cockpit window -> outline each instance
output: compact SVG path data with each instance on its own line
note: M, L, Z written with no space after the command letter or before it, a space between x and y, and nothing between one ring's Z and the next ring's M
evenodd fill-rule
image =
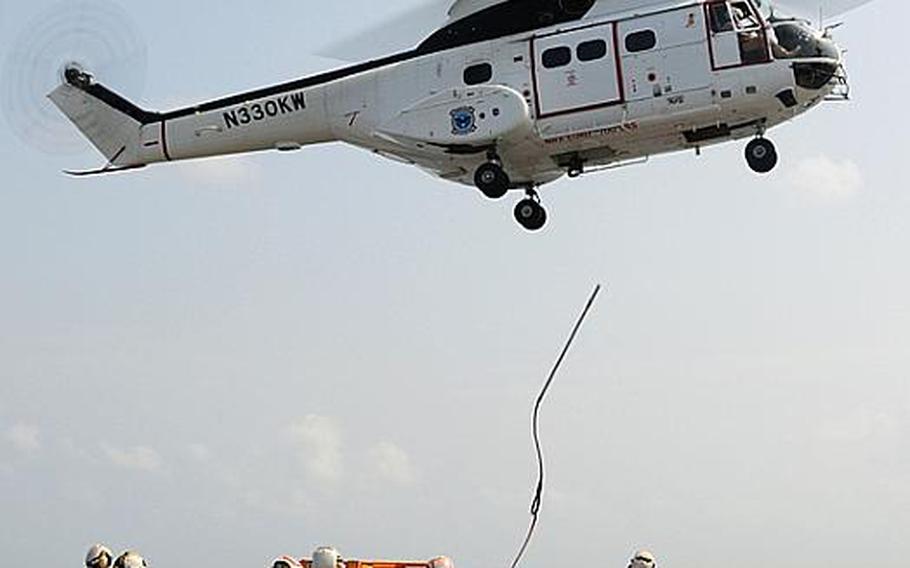
M777 59L825 58L836 60L840 58L839 50L832 41L819 35L816 31L799 22L785 22L773 26L774 36L772 42L773 54Z
M761 24L757 16L753 11L747 2L736 2L732 4L733 16L738 30L748 30L760 27Z
M731 17L728 5L724 2L710 4L711 26L712 33L720 33L733 31L734 27L732 17Z

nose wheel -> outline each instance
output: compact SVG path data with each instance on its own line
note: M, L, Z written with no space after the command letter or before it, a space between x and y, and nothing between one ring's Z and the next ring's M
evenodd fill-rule
M519 224L528 231L535 232L541 230L545 225L547 221L547 212L540 203L539 197L536 192L532 190L528 190L528 197L519 202L514 211L515 217Z
M762 174L768 173L774 169L778 162L778 155L774 145L770 140L760 137L751 141L747 146L745 152L746 159L749 166L754 172Z

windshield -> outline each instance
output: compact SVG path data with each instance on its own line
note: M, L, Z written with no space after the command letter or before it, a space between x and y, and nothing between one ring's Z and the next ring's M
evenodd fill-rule
M777 40L772 42L775 58L783 59L826 58L840 60L840 52L832 40L823 37L817 32L806 25L798 22L777 23L772 27Z

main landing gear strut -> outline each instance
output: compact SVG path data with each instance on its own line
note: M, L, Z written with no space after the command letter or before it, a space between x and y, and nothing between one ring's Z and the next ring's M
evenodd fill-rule
M538 231L543 228L547 221L547 214L541 203L537 191L531 186L513 185L508 175L503 168L497 155L491 153L488 157L488 161L481 165L476 171L474 177L475 184L488 199L499 199L505 196L509 190L523 188L526 194L526 198L520 201L517 205L514 212L516 219L520 225L530 232Z
M768 173L774 169L778 162L778 155L774 144L769 140L760 135L760 136L750 141L745 150L745 155L748 165L754 172L762 174Z

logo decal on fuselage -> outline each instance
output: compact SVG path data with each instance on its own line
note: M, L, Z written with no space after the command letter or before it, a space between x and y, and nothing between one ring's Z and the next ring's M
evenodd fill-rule
M234 110L223 113L224 120L228 129L234 128L271 118L301 111L307 108L303 91L278 97L263 102L246 105Z
M471 134L477 130L475 107L461 107L450 111L454 135L462 136Z

